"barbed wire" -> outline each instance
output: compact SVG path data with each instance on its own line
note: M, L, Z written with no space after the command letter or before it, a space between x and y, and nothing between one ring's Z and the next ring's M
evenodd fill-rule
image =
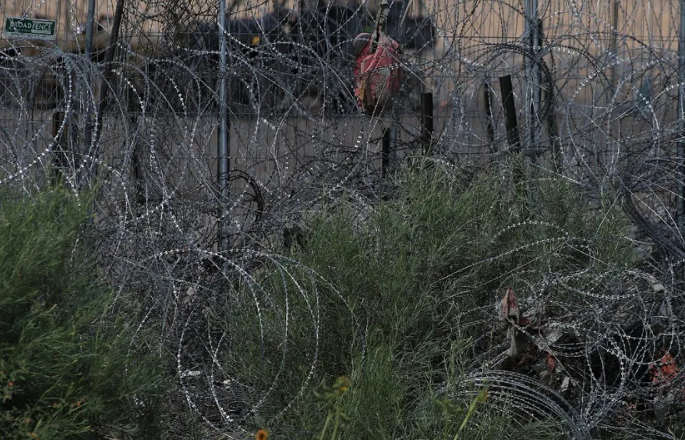
M554 325L530 337L563 367L553 374L502 370L508 344L476 340L468 382L493 387L492 402L507 402L524 417L556 423L572 438L589 438L597 429L626 435L639 428L642 436L670 438L660 425L642 417L640 402L662 400L684 386L682 372L658 389L646 379L648 369L669 355L682 367L683 292L681 282L685 245L679 225L678 206L683 199L682 132L678 93L683 86L678 53L679 5L674 0L624 2L540 1L536 17L526 16L526 2L479 1L414 3L401 27L402 2L392 4L387 32L401 43L404 82L391 110L382 117L365 117L357 108L351 42L358 34L369 30L378 7L371 2L355 5L234 1L228 5L227 64L223 78L219 64L218 1L96 2L94 46L90 60L84 55L87 9L74 2L44 2L29 8L17 0L8 0L1 8L5 17L56 18L58 25L56 42L0 37L0 184L30 191L59 175L75 190L99 182L96 213L104 271L123 290L137 291L164 338L177 342L177 368L187 404L215 431L239 436L246 420L264 411L278 419L288 408L270 408L273 391L282 386L284 367L295 357L309 366L289 400L295 403L311 379L320 351L320 286L327 282L281 251L312 212L351 196L357 210L368 215L382 191L384 136L391 140L391 169L420 154L424 145L422 92L430 92L433 123L431 156L437 163L488 166L513 150L523 151L530 166L571 180L599 205L606 191L620 190L636 229L632 240L661 255L645 270L615 268L598 274L589 267L551 268L544 278L530 283L528 310L555 309ZM226 357L246 322L254 323L262 348L280 337L279 359L270 384L255 397L253 386L233 379ZM230 164L228 198L217 181L218 84L227 81ZM595 256L594 246L559 229L557 238L503 250L481 265L542 245ZM308 328L309 353L288 352L288 334L264 335L267 318L285 330L293 320ZM462 330L491 325L501 293L490 304L464 314ZM239 308L236 304L253 303L254 316L238 318L224 329L215 328L216 310ZM500 232L505 235L516 229L555 228L552 224L523 222ZM266 272L280 281L280 290L271 290L256 280ZM219 225L224 223L231 250L219 249ZM365 336L353 310L350 333ZM509 118L517 118L519 141L512 141ZM123 6L117 31L113 29L118 2ZM503 79L509 78L513 94L505 94ZM515 113L507 112L507 100L513 97ZM292 315L305 308L310 316Z

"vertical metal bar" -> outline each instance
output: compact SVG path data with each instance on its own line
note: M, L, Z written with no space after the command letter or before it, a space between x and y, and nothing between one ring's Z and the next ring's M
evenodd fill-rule
M387 176L389 170L390 160L391 138L391 129L385 128L382 133L382 149L381 176L384 181Z
M490 152L495 154L495 139L496 137L494 123L494 118L492 108L492 103L491 88L490 84L487 79L484 83L484 104L486 115L486 128L489 139L491 144L490 147Z
M679 128L680 140L677 147L679 160L678 186L678 199L677 210L678 226L682 232L685 225L685 184L682 179L685 173L685 139L682 138L685 136L685 87L684 83L685 79L685 0L680 0L680 14L678 70L679 74L679 103L678 107L679 113Z
M434 129L433 120L433 96L431 92L426 92L421 94L421 114L422 134L423 154L426 156L430 154L432 138Z
M111 34L109 44L105 53L103 64L104 70L100 86L100 93L99 102L94 125L95 133L92 141L88 148L91 154L97 158L98 154L98 145L102 135L103 115L107 106L107 100L110 89L113 85L115 79L113 61L117 46L124 8L124 0L117 0L113 17ZM98 161L93 159L91 175L97 177L98 169Z
M537 46L539 39L538 35L539 31L538 26L538 0L525 0L525 31L531 55L526 62L526 78L527 82L526 107L529 111L526 115L526 123L528 130L528 143L527 147L533 149L537 149L538 131L539 121L538 114L541 102L540 95L540 83L539 79L540 75L537 57L540 50Z
M534 150L540 148L540 140L542 129L542 76L541 61L543 40L542 31L543 21L538 18L537 3L536 0L535 11L535 20L534 33L532 37L533 45L533 49L535 56L533 68L534 81L533 88L533 101L534 105L533 112L533 118L534 128L531 146ZM532 158L536 158L533 154Z
M549 84L550 89L545 89L543 92L543 100L548 103L547 116L547 125L552 148L552 158L555 169L555 172L560 173L563 171L563 161L561 147L561 141L559 133L559 129L557 124L555 106L555 99L554 95L553 84Z
M552 161L556 173L562 173L562 159L559 132L556 119L554 92L554 78L548 78L549 82L543 88L542 83L542 74L540 71L538 79L541 92L540 109L545 102L546 109L546 121L552 149ZM538 47L542 50L544 39L543 20L538 19Z
M391 149L394 128L384 128L382 134L382 145L381 168L381 181L379 186L380 188L381 199L385 201L388 199L388 194L386 190L388 187L386 180L389 174L391 159Z
M397 119L393 118L393 121L390 128L390 144L391 146L389 158L389 163L392 163L396 161L397 157L398 133L398 123Z
M65 113L61 111L56 111L52 117L52 128L53 136L55 139L52 145L52 152L53 158L52 163L53 169L51 170L52 176L52 184L56 186L64 176L68 165L68 160L66 152L68 145L69 134L68 129L68 124L65 123ZM59 133L63 126L61 134Z
M521 147L518 129L516 112L511 75L507 75L499 78L502 97L506 118L505 120L508 138L508 143L511 151L515 153L520 152Z
M226 226L228 221L226 208L228 196L228 175L229 163L228 140L228 132L230 128L227 112L227 106L226 101L227 97L226 82L227 64L226 31L226 0L219 0L219 18L218 16L219 30L220 66L219 105L218 150L218 182L221 194L220 196L219 225L219 252L227 252L229 248L227 229Z
M413 0L408 0L404 6L404 12L403 10L402 15L398 28L398 35L400 36L404 36L403 29L403 27L405 20L412 5Z
M69 44L69 40L72 32L71 11L71 1L67 0L65 2L65 47L68 51Z
M56 31L56 37L58 42L61 41L62 37L61 38L62 29L59 25L61 18L60 16L62 8L61 5L62 5L62 1L61 0L57 0L57 2L55 14L55 20L57 24L56 26L58 26L55 31ZM66 30L64 31L65 35L64 41L66 41ZM49 9L48 12L49 14ZM66 46L65 49L66 51Z
M523 142L530 142L533 131L533 110L532 90L533 86L532 82L533 76L532 69L533 63L532 61L533 55L529 54L524 59L525 91L523 98L525 126L528 131L528 135ZM533 40L533 27L531 21L533 20L531 9L532 0L524 0L524 28L523 43L524 49L532 52ZM504 94L504 90L501 92Z
M543 89L542 84L542 70L540 67L542 63L542 59L541 59L544 42L543 29L543 20L538 18L537 21L535 46L536 54L536 61L535 65L537 74L535 78L537 82L536 93L537 93L536 100L537 111L540 112L542 107L542 97L541 97ZM537 122L541 124L541 119L538 114Z
M85 53L86 59L90 61L92 56L94 24L95 0L88 0L88 5L86 29ZM90 104L86 104L85 127L84 135L85 147L86 149L90 149L92 140L92 113ZM89 101L87 94L84 98L84 103ZM89 89L85 86L85 90Z
M616 65L618 46L617 42L618 34L619 0L613 0L611 3L611 17L612 35L609 48L610 54L609 90L606 94L606 102L607 112L611 111L612 103L617 95L618 91L617 80L617 69ZM620 126L621 120L617 117L612 117L609 121L608 128L608 132L606 136L606 149L613 158L610 162L611 166L609 172L612 177L616 175L618 159L617 155L620 150ZM594 154L597 159L598 155L597 148L597 143L594 143ZM600 160L596 159L598 165Z
M88 0L87 20L86 27L85 54L87 59L90 60L92 53L93 40L94 24L95 0Z
M610 50L612 57L612 65L611 63L610 73L611 95L615 94L616 80L616 64L613 60L615 60L617 55L617 45L619 2L621 0L614 0L612 3L612 36L610 46Z

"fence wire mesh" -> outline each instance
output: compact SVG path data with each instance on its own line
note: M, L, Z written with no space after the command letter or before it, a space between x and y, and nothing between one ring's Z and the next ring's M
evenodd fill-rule
M290 280L287 258L269 250L312 212L352 195L360 212L370 211L382 192L382 138L386 128L391 143L390 168L395 169L423 150L422 93L431 92L434 126L430 154L435 161L480 169L491 167L513 149L521 149L531 167L568 178L599 204L605 191L620 188L635 224L635 243L663 253L652 268L605 274L605 279L584 280L586 273L552 273L529 291L541 293L550 287L573 290L573 278L582 279L588 290L576 291L578 300L556 305L562 329L547 335L546 347L567 362L566 374L575 392L561 393L562 384L496 368L506 347L479 341L479 362L469 367L472 382L495 384L502 400L525 416L553 422L574 438L591 438L598 427L627 435L638 426L643 438L672 438L658 423L625 409L639 398L652 399L656 390L636 373L663 359L663 348L678 364L683 325L682 264L685 246L679 222L683 219L683 75L681 3L674 0L598 1L413 1L403 22L404 4L396 0L391 6L387 32L403 45L404 81L391 110L381 117L368 117L357 110L351 40L371 28L379 3L261 2L235 0L227 4L227 68L219 68L218 0L95 1L92 49L87 57L88 2L63 0L2 0L4 36L0 38L0 185L28 190L45 185L58 172L71 188L83 188L99 180L96 214L105 271L121 288L141 291L151 314L164 314L164 336L177 342L178 371L188 407L217 431L239 435L246 419L262 412L276 418L290 409L268 406L281 376L253 402L241 396L250 386L234 383L219 359L240 334L215 334L199 323L217 301L226 277L248 287L254 298L224 299L220 301L256 301L254 322L262 322L260 307L271 308L265 288L255 284L255 272L267 267ZM289 319L309 320L311 352L289 353L284 335L282 357L300 357L314 372L320 347L316 293L320 282L311 272L311 284L294 287L293 301L307 302L312 316L296 318L277 310L286 327ZM218 183L219 82L226 80L230 188L225 198ZM10 17L56 20L55 41L11 36L4 27ZM494 315L490 306L464 317L464 328L486 326ZM600 352L613 355L594 377L583 362ZM218 225L225 224L231 248L218 248ZM512 142L507 117L516 116L520 143ZM680 372L663 393L681 390L685 381ZM513 97L516 112L507 114L505 100ZM511 78L512 94L506 94L504 78ZM493 295L492 305L501 303L501 294ZM310 375L302 375L303 389Z

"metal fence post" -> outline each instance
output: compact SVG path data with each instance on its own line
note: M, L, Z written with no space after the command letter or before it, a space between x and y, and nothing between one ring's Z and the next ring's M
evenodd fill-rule
M103 60L104 70L100 84L100 94L98 108L95 118L94 129L95 131L91 145L88 146L90 154L96 159L92 161L92 166L91 177L96 177L98 173L99 142L102 135L103 123L103 115L107 107L109 90L114 84L115 75L113 61L117 46L124 9L125 0L117 0L112 23L112 29L109 43Z
M490 140L490 153L493 154L496 152L495 139L496 141L496 132L494 122L494 118L492 108L492 97L491 86L489 80L484 81L484 104L486 116L486 126L489 142Z
M431 146L434 127L433 93L429 92L421 94L421 118L422 132L423 154L426 156L430 155L431 151Z
M683 176L685 172L685 140L681 137L685 135L685 87L684 83L685 79L685 0L680 0L680 16L679 39L678 51L679 51L678 65L679 81L678 104L679 116L679 133L681 138L678 143L677 152L679 163L679 175L677 179L677 220L679 229L682 231L685 225L685 185L683 182Z
M538 113L541 109L540 76L540 70L537 59L540 49L538 46L540 39L540 35L538 12L538 0L525 0L525 36L528 42L529 48L531 55L526 61L526 73L527 93L525 94L526 106L526 123L528 131L528 136L527 149L536 149L538 145L538 136L539 118ZM534 156L529 153L528 157L532 159Z
M387 176L389 171L390 161L391 137L391 128L384 128L382 134L382 143L381 170L381 174L383 181Z
M220 192L218 233L219 231L219 252L227 252L229 248L227 228L226 227L228 221L226 208L228 196L229 161L228 142L228 132L230 128L229 124L227 104L226 105L227 93L226 87L227 61L226 34L226 0L219 0L219 18L218 16L219 30L220 62L219 110L218 143L218 181Z
M58 111L52 114L52 128L53 136L55 139L52 145L52 150L53 158L52 163L53 167L52 171L52 184L55 185L66 175L66 171L68 167L68 160L67 153L69 134L68 126L66 119L65 112L61 111Z
M89 0L88 4L86 30L85 53L86 59L90 62L92 54L94 23L95 0ZM86 104L85 120L84 141L84 150L87 151L91 148L93 124L92 119L92 110L91 105ZM88 102L85 98L83 102Z
M520 138L518 128L517 119L511 75L507 75L499 78L501 91L505 114L505 123L507 131L508 141L509 146L512 152L517 153L521 150Z

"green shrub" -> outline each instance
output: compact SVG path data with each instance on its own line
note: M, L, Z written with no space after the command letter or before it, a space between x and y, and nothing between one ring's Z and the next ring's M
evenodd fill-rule
M160 423L154 409L158 397L164 390L159 356L146 352L140 343L142 336L137 333L135 315L117 316L111 289L101 284L92 256L96 250L89 249L78 233L87 225L89 200L60 189L51 189L28 196L4 192L0 196L0 438L22 438L59 439L82 438L107 438L146 434L152 436Z
M293 260L265 272L253 300L235 302L224 312L234 324L225 324L226 334L239 335L223 359L229 375L250 385L256 401L268 393L267 404L260 405L260 422L268 423L270 431L288 436L322 432L325 410L312 395L341 374L350 378L350 389L340 400L340 409L349 419L339 434L343 438L455 438L524 438L534 431L539 439L560 436L554 424L517 420L486 402L467 413L456 411L448 417L431 403L447 400L467 412L474 398L460 395L455 385L450 393L435 390L459 382L462 374L480 362L477 357L503 342L504 334L497 334L497 305L509 286L522 295L543 294L550 304L583 301L572 289L592 289L597 280L619 276L635 256L626 237L628 222L617 203L606 203L590 216L585 195L564 178L528 176L518 184L495 173L487 173L470 180L462 179L457 169L433 165L402 173L395 184L396 190L369 215L360 216L353 198L309 221L304 244L292 253ZM546 287L555 276L564 276L564 286ZM312 278L311 269L320 279L314 290L306 280ZM308 383L309 365L317 361L312 379ZM253 294L237 292L231 296L249 298ZM461 427L466 413L469 423Z

